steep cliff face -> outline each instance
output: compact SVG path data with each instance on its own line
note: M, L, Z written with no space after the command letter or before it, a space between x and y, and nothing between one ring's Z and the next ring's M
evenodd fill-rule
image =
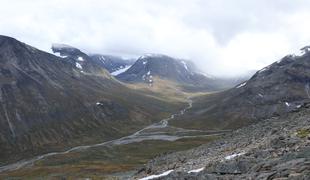
M67 147L79 144L102 141L124 135L150 123L157 118L152 114L163 114L173 107L167 108L168 104L164 101L138 94L123 85L110 76L104 68L97 66L90 61L88 56L80 52L76 56L58 57L39 50L9 37L0 36L0 152L1 165L8 160L14 160L54 150L63 149ZM76 63L81 61L81 67L77 66ZM149 106L144 106L146 101Z

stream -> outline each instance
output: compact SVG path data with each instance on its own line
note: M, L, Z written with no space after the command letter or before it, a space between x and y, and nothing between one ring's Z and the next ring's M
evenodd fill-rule
M37 161L41 160L45 158L57 155L61 155L69 153L75 151L83 150L95 147L104 146L122 145L127 144L149 140L175 141L179 139L187 138L202 137L218 135L222 134L226 131L210 131L192 130L180 128L169 126L169 121L173 119L178 116L182 116L185 112L192 108L193 101L189 98L187 98L188 105L183 109L177 113L172 115L168 118L164 119L157 123L152 124L128 136L113 140L91 145L79 146L74 147L66 151L60 152L53 152L37 156L31 159L23 160L10 164L0 167L0 173L6 171L11 171L19 169L28 166L33 165ZM208 134L191 135L194 133L202 133L204 132ZM192 133L189 135L186 133Z

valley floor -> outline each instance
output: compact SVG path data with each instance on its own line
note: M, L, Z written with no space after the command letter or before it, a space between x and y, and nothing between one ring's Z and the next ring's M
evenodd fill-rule
M0 173L0 179L93 179L138 179L142 178L149 179L153 178L162 179L268 179L272 178L303 179L310 179L310 104L306 105L296 112L264 120L231 132L226 130L211 131L176 127L168 122L182 115L192 108L192 101L188 98L188 106L179 112L169 117L122 138L90 146L79 146L65 152L55 153L36 159L16 168L14 166Z
M54 152L38 156L32 159L22 161L1 167L2 174L0 174L0 178L21 178L23 179L52 178L60 179L65 177L70 179L83 178L125 178L133 175L136 169L140 167L148 161L159 154L163 153L172 152L189 149L204 144L208 143L219 137L227 131L208 131L187 129L170 126L169 121L181 116L188 110L192 108L192 99L187 99L188 105L178 113L172 115L168 118L160 121L144 128L128 136L110 141L92 145L84 146L78 146L63 152Z

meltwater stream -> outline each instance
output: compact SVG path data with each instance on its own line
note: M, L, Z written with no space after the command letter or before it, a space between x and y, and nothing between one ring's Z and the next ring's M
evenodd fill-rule
M183 109L178 113L172 115L168 118L164 119L157 123L152 124L128 136L117 139L96 144L90 145L80 146L74 147L66 151L60 152L53 152L37 156L33 158L25 160L18 161L18 162L7 165L0 167L0 172L16 170L29 165L33 165L34 162L41 160L47 157L66 154L74 151L83 150L90 148L102 146L106 146L119 145L127 144L144 141L149 140L177 141L178 139L195 137L212 136L210 135L197 135L193 136L183 135L168 135L163 132L155 132L161 129L167 128L169 121L173 119L177 116L181 116L188 110L192 108L193 101L189 98L187 98L187 103L188 103L187 107ZM188 130L180 128L173 128L180 132L194 132L192 131L202 132L199 130ZM151 130L157 130L154 132L146 132ZM215 133L211 135L216 135Z

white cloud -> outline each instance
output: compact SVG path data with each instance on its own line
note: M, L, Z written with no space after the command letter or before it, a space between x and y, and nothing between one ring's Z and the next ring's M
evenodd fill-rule
M310 26L308 22L310 18L310 2L306 0L276 0L272 1L264 0L219 0L215 1L209 0L106 0L56 0L52 1L38 0L1 0L0 13L0 34L8 35L44 50L49 51L52 42L66 43L80 48L88 52L136 56L145 53L161 53L182 58L192 59L203 69L210 74L221 75L233 75L254 69L259 69L277 60L287 54L296 51L302 46L310 43Z

